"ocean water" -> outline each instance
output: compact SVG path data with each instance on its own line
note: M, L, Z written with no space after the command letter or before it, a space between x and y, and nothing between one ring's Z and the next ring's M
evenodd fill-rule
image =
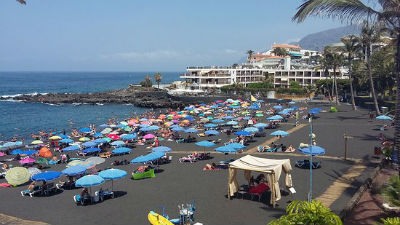
M9 101L0 101L0 141L4 141L16 136L20 139L31 140L30 135L41 130L50 131L61 131L65 129L67 132L74 128L86 127L90 124L94 124L99 125L107 122L109 118L120 120L142 113L150 109L136 107L132 105L119 105L115 104L97 105L81 105L75 106L71 104L55 105ZM145 76L149 74L155 85L153 72L0 72L0 96L6 96L22 94L45 93L83 93L104 91L125 88L130 84L137 84L144 80ZM162 78L161 84L166 84L178 80L181 72L161 72Z

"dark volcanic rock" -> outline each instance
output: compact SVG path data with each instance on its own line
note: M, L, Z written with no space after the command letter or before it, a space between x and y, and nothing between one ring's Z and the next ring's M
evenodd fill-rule
M74 103L80 103L95 104L99 103L103 104L107 103L120 104L132 104L139 107L156 108L169 108L167 107L176 108L183 105L182 101L172 100L166 91L151 89L145 89L138 87L131 86L126 89L124 89L106 92L88 93L53 93L42 95L43 94L31 95L23 95L15 97L1 97L0 100L15 100L29 102L37 102L53 104Z

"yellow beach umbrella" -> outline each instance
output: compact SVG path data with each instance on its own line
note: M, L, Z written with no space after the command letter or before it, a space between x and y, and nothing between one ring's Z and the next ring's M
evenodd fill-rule
M61 137L56 135L57 136L52 136L48 139L51 140L56 140L63 139Z
M30 143L34 145L43 144L43 141L39 140L35 140Z
M31 175L27 169L23 167L16 167L9 169L6 174L5 178L9 184L15 186L26 183L27 182L30 180Z
M78 139L80 140L78 141L85 142L90 140L90 138L86 137L82 137Z

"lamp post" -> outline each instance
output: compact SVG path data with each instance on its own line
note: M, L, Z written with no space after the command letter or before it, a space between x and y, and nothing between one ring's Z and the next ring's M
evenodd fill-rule
M310 187L308 195L308 201L311 202L312 200L313 180L312 182L312 180L313 174L312 176L313 159L312 149L313 139L312 135L313 133L312 116L311 112L309 116L310 132L310 146L309 144L310 152L310 182L309 187Z

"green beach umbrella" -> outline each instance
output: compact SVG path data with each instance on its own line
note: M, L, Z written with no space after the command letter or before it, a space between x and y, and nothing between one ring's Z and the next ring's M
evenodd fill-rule
M31 175L27 169L23 167L16 167L9 169L6 174L5 178L9 184L15 186L26 183L27 182L30 180Z
M48 165L48 160L45 158L40 157L38 158L37 158L35 162L39 164L43 164Z
M261 113L258 113L254 116L258 117L262 117L265 116Z

